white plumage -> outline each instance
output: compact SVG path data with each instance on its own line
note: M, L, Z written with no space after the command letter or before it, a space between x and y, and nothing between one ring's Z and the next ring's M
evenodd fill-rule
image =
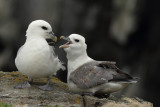
M67 80L69 89L73 92L85 94L83 93L89 93L93 95L98 94L109 94L120 90L132 83L136 83L137 81L135 80L129 75L123 72L118 68L116 67L115 62L103 61L98 61L94 60L88 56L86 50L87 50L87 46L85 42L85 38L80 35L76 34L71 34L70 36L66 38L62 36L61 38L62 38L68 41L66 44L60 46L60 48L64 48L67 54L68 64L68 76Z
M51 35L52 31L50 24L45 21L41 20L35 20L37 21L33 21L29 26L26 33L26 41L23 46L19 49L15 61L16 66L21 73L33 79L35 78L48 77L48 78L50 77L58 71L56 70L62 69L64 70L65 68L57 57L54 52L54 48L48 45L46 39L52 39L56 41L56 37L53 35ZM22 87L19 88L23 88L23 85Z

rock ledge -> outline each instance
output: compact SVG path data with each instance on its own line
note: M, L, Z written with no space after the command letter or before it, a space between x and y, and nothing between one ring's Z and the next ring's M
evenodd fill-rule
M51 86L53 87L53 91L43 91L37 88L39 87L36 86L40 85L45 84L47 80L48 79L44 78L34 80L34 85L33 83L32 87L24 89L14 89L13 87L21 83L25 80L27 80L27 78L18 72L1 72L0 70L0 107L83 107L82 97L81 96L77 94L73 94L69 92L66 84L57 79L58 78L53 77L51 81ZM138 98L131 98L123 97L120 99L114 98L114 96L112 96L107 99L103 98L104 99L99 99L95 97L89 96L85 96L86 106L87 107L134 107L153 107L153 104L149 102L144 101Z

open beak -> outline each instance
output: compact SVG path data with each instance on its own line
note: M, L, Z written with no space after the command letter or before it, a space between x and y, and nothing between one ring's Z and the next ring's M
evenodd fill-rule
M50 34L50 37L54 42L57 42L57 38L52 31L48 33Z
M60 39L64 39L64 40L68 41L68 42L58 47L61 48L68 48L70 44L72 44L71 40L67 37L61 36Z

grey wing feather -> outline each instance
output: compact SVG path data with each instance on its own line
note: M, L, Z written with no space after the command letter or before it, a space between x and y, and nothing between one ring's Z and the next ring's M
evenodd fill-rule
M82 89L92 88L92 87L106 83L111 81L115 81L119 79L120 81L121 77L123 79L129 78L127 73L127 77L125 74L125 73L120 72L118 68L115 66L115 62L101 61L94 61L87 63L83 65L78 68L73 72L71 73L70 77L70 81L71 81L77 85L77 87L78 87ZM122 76L116 76L120 74Z

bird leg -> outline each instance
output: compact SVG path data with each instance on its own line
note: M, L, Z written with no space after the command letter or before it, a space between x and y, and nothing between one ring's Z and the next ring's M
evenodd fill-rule
M31 87L31 86L28 81L25 81L25 82L18 85L13 88L20 89Z
M33 83L33 79L29 77L28 76L29 81L28 81L31 85Z
M33 81L33 79L29 77L28 76L29 81L24 81L24 83L22 83L14 87L14 88L19 89L21 89L31 87L30 83L34 82Z
M47 84L42 86L40 86L38 87L42 90L49 91L53 90L50 86L49 84L50 82L51 77L49 77L47 81Z

